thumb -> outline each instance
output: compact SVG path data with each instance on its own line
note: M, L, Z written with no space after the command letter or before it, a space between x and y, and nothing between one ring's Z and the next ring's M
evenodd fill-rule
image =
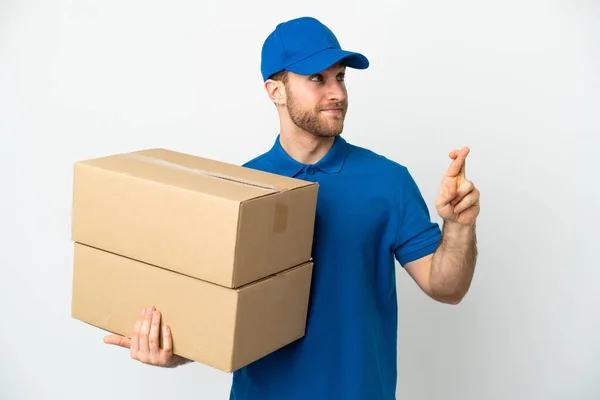
M104 343L118 346L123 347L129 349L130 347L130 343L131 343L130 339L119 335L109 335L105 337L104 338Z

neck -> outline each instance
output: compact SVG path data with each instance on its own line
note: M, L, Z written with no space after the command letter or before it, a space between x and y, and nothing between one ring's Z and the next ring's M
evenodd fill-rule
M303 164L314 164L324 157L331 148L335 140L335 137L318 137L297 127L294 129L285 129L282 125L280 132L280 142L282 147L289 156L295 160Z

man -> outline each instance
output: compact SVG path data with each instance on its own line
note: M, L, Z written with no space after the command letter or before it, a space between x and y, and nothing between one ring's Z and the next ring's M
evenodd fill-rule
M452 161L444 176L436 202L437 211L444 221L443 229L431 221L425 202L407 168L369 150L352 145L341 137L349 100L344 81L346 68L367 69L370 62L361 54L342 50L334 34L317 19L305 17L279 24L263 45L261 70L269 99L276 105L280 120L280 131L271 150L244 164L248 167L320 183L313 250L314 271L306 333L305 337L235 372L230 398L236 400L335 400L386 400L395 398L397 374L397 307L395 265L396 259L425 293L439 302L458 304L468 291L476 262L475 220L479 213L479 192L465 176L465 162L469 149L454 150L449 155ZM105 342L129 347L132 357L146 363L165 366L179 365L188 361L172 354L170 332L165 327L166 345L161 350L156 343L161 313L151 308L146 315L141 315L130 340L117 336L108 336Z

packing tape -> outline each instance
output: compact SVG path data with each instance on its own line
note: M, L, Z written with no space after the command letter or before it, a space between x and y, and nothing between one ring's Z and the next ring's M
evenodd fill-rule
M281 203L277 203L275 207L275 216L274 220L273 233L283 233L287 230L288 212L288 205Z
M237 177L229 176L209 171L192 168L160 159L136 153L129 153L125 156L136 160L166 167L180 170L199 175L228 180L240 184L249 185L266 190L273 191L277 191L277 189L272 186L259 182L252 181ZM288 205L283 203L276 203L275 208L275 213L273 229L273 233L283 233L287 230L288 216Z
M227 180L236 183L253 186L261 189L273 191L278 191L275 187L263 183L218 173L188 167L160 159L136 153L129 153L125 156L136 160L166 167L180 170L194 174Z

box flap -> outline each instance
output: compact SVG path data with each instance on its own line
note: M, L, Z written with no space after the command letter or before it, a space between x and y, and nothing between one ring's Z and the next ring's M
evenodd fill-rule
M307 186L314 183L255 170L235 165L163 149L151 149L97 158L80 162L76 164L90 166L163 184L240 202L279 192Z
M260 185L270 187L278 191L283 191L312 185L315 183L279 175L244 167L232 164L169 150L158 148L138 151L130 154L140 155L161 160L168 163L175 164L188 168L213 172L214 173L237 178Z

